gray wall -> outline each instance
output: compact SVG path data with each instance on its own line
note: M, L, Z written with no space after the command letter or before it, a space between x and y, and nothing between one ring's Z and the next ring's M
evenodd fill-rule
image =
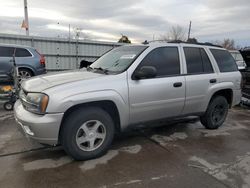
M118 43L104 42L85 40L79 40L79 41L71 39L71 40L67 39L53 38L37 37L31 36L33 37L22 36L24 35L18 35L0 34L0 43L9 44L15 44L31 46L36 48L39 52L45 56L46 60L46 66L48 70L56 70L75 69L79 67L81 60L84 60L92 62L106 52L113 48L122 45Z

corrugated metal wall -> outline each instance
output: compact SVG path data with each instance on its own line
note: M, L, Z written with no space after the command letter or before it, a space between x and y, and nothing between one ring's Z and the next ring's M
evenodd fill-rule
M113 48L122 45L118 43L104 42L85 40L72 40L56 38L34 37L29 37L21 35L0 34L0 43L25 45L34 47L42 54L46 57L46 66L48 70L57 70L74 69L79 68L79 63L80 65L81 60L84 60L92 62L109 50Z

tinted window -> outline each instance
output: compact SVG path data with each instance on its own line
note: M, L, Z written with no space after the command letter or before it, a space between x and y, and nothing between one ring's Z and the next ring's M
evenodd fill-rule
M14 48L10 47L0 47L0 57L12 57L14 52Z
M153 66L156 68L157 72L157 77L166 76L176 75L180 74L180 65L178 49L177 47L162 47L153 50L143 59L141 63L138 67L137 69L139 69L143 66Z
M200 49L202 59L203 65L203 71L206 73L212 73L214 72L210 61L208 56L204 49Z
M28 57L32 56L30 52L28 50L20 48L17 48L16 51L16 55L15 53L16 57Z
M189 74L196 73L202 73L203 71L202 59L200 53L200 49L198 48L184 48L185 55L186 59L187 69L187 73L191 73Z
M205 73L212 73L213 71L213 69L210 61L204 49L201 48L187 47L185 49L184 47L185 58L186 56L187 72L188 74Z
M237 71L238 69L235 61L231 54L227 51L226 50L210 49L210 50L212 53L215 59L216 60L220 70L220 72L230 72Z

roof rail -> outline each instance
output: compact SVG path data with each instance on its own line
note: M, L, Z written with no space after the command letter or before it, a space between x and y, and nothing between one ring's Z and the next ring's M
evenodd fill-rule
M177 43L192 44L201 45L212 46L216 47L223 48L222 46L213 44L214 43L206 42L203 43L199 42L187 42L179 40L174 40L172 41L167 42L170 43Z
M179 40L165 41L167 40L155 40L149 41L145 40L142 44L148 44L154 42L160 42L173 43L177 43L192 44L201 45L212 46L216 47L223 48L222 46L213 44L208 42L203 43L197 42L198 43L194 42L187 42Z

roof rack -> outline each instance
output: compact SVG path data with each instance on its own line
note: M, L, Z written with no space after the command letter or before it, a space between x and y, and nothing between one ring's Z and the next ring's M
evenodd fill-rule
M222 46L213 44L208 42L203 43L197 42L187 42L179 40L165 41L167 40L155 40L149 41L145 40L142 44L148 44L154 42L160 42L173 43L177 43L192 44L201 45L212 46L216 47L223 48Z

